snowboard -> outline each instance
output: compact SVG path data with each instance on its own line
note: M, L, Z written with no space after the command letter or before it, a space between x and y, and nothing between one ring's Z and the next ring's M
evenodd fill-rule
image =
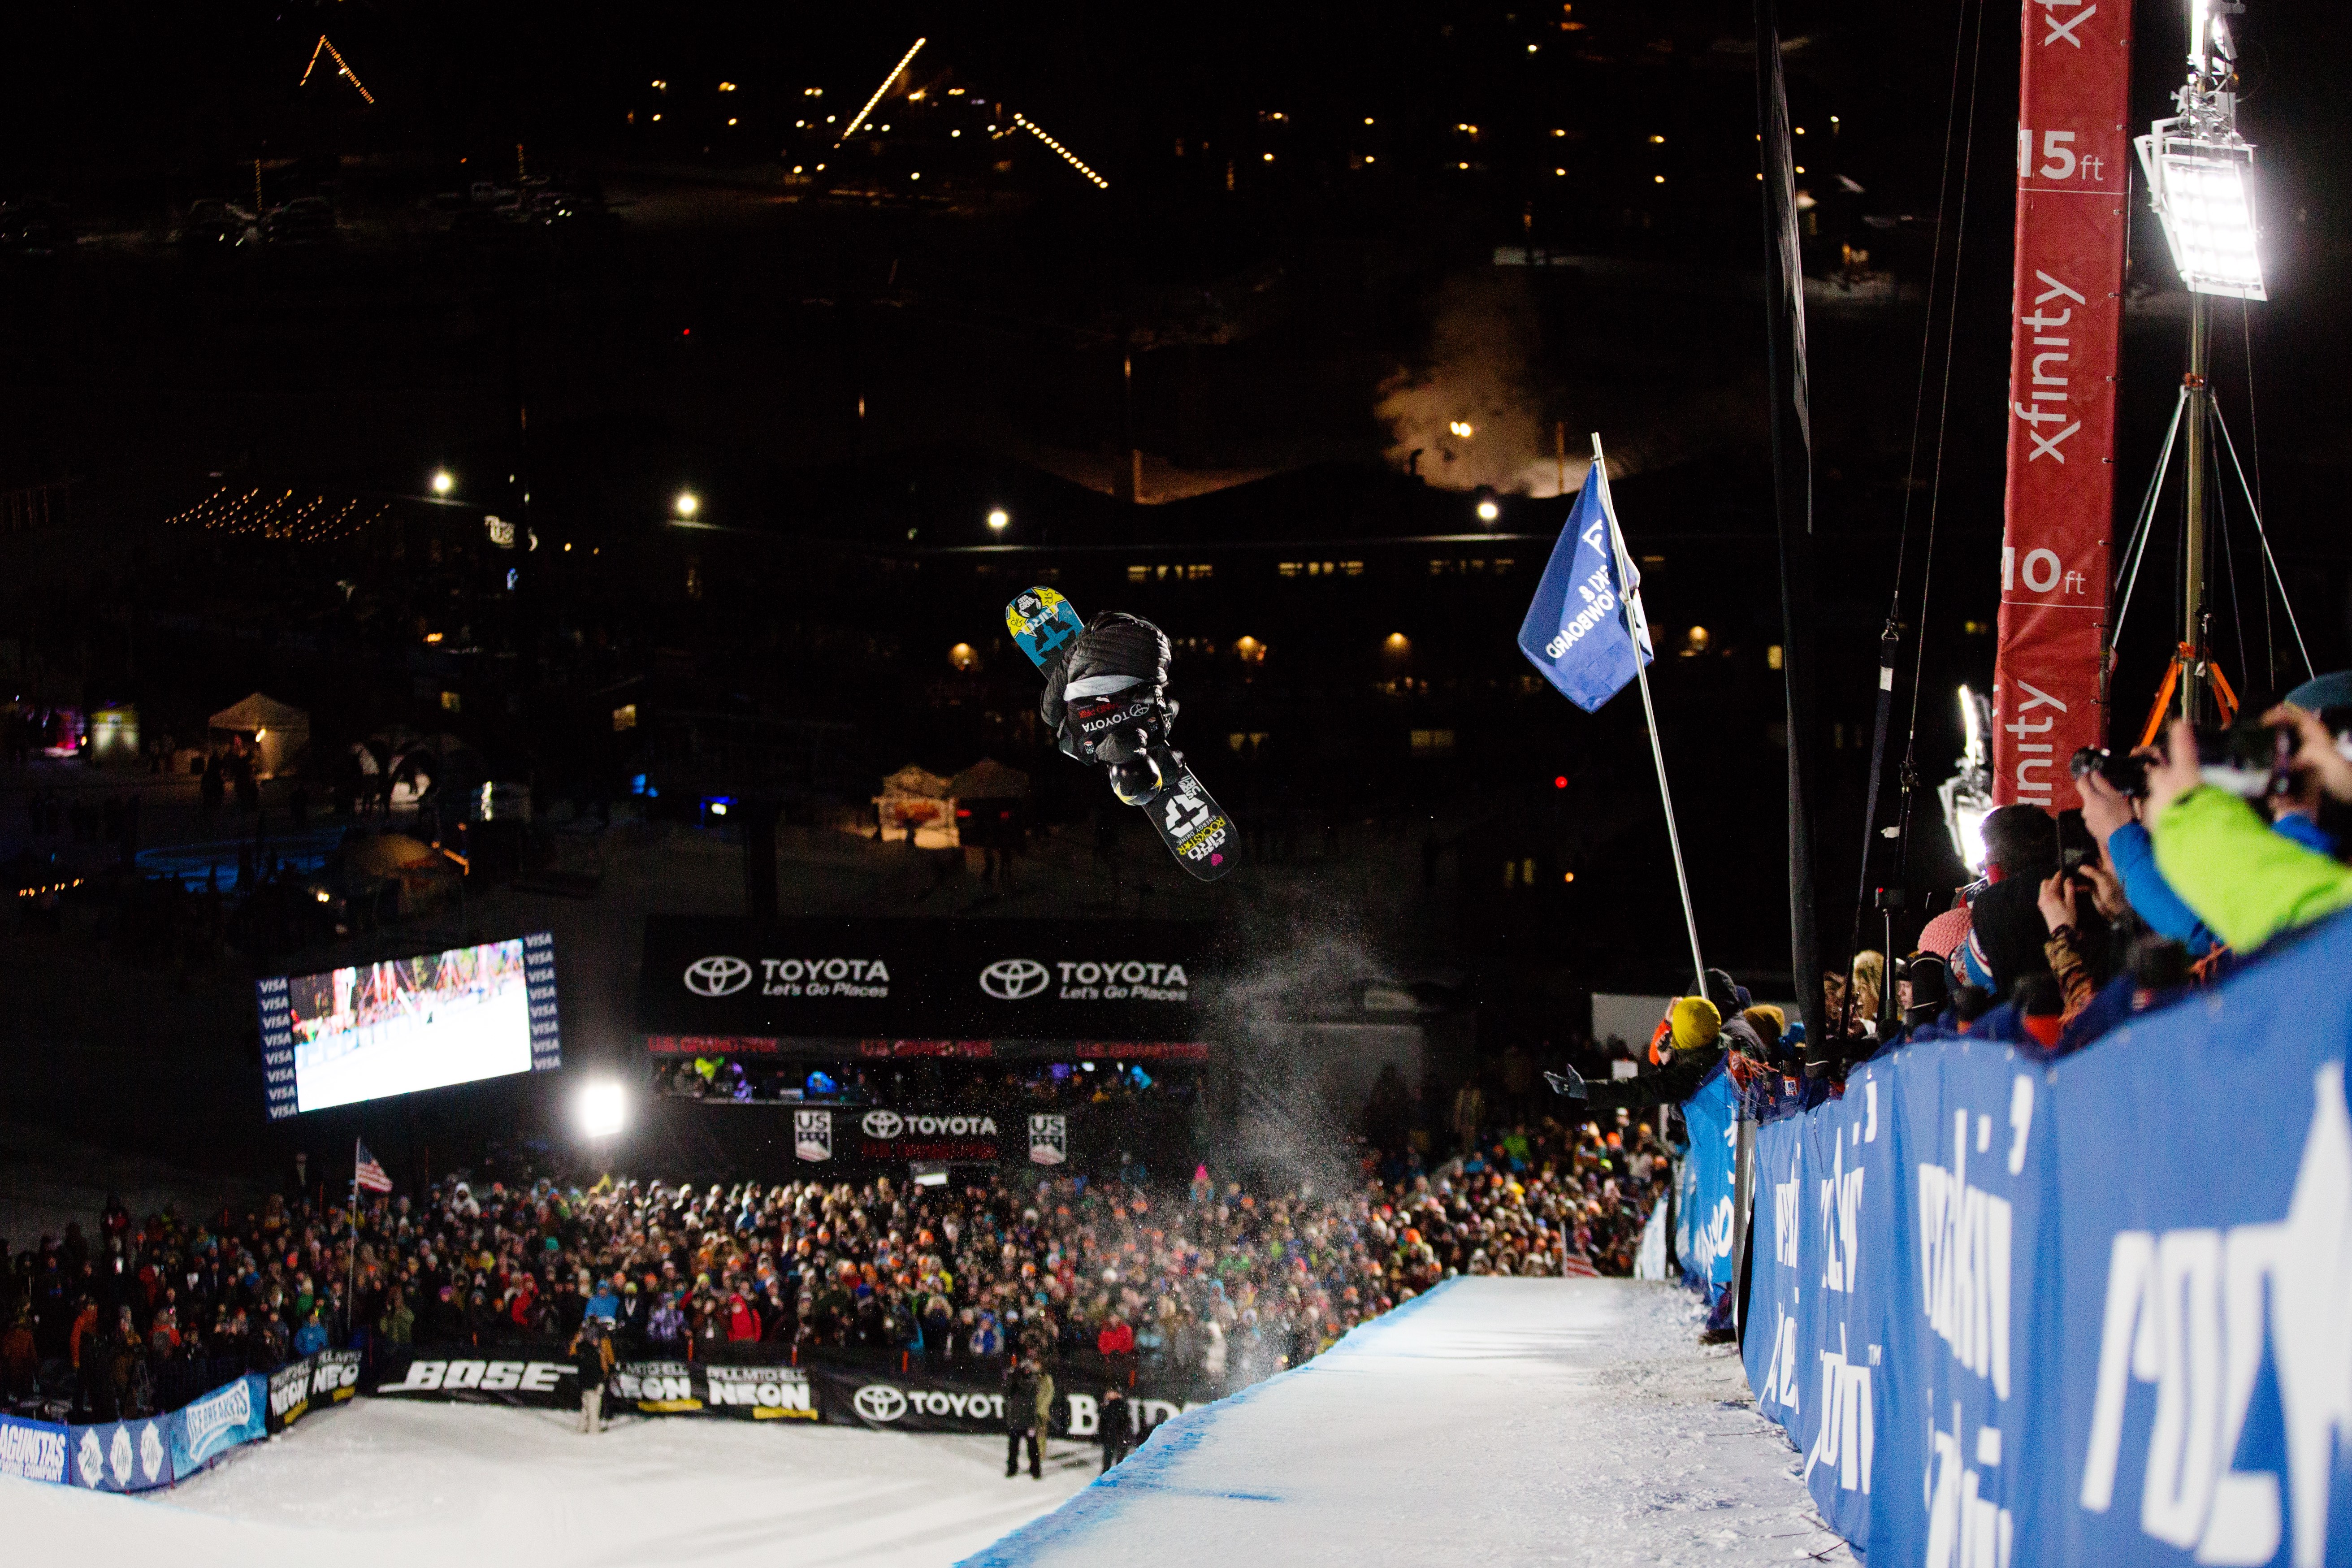
M1140 808L1181 867L1200 880L1214 881L1233 869L1236 837L1231 820L1189 768L1181 766L1166 794ZM1008 629L1017 646L1042 670L1084 630L1084 623L1066 598L1051 587L1038 586L1024 592L1008 604L1005 614Z

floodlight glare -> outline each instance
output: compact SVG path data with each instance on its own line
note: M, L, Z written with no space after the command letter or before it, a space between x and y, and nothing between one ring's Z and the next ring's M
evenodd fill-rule
M437 470L431 476L431 487L436 495L445 496L450 493L454 485L454 479L446 468Z
M1011 520L1008 512L1001 508L990 510L985 519L988 528L996 531L1002 531L1007 527Z
M610 1138L621 1132L625 1121L625 1100L624 1088L616 1079L600 1079L589 1082L580 1092L576 1104L578 1122L583 1134L592 1139Z
M681 491L674 500L674 509L677 516L682 519L692 519L698 510L698 499L692 491Z
M2252 148L2242 142L2189 141L2165 135L2160 128L2136 143L2150 186L2151 200L2184 286L2192 292L2264 301L2267 298L2258 253L2252 180Z
M2191 293L2264 300L2266 297L2258 253L2252 169L2254 150L2236 130L2237 50L2226 16L2237 8L2213 0L2189 0L2189 79L2174 94L2178 115L2156 121L2134 143L2148 184L2151 205L2158 216L2182 283Z

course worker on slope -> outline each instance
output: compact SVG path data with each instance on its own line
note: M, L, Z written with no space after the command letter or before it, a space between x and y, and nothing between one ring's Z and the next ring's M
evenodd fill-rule
M581 1431L584 1436L602 1432L602 1404L605 1385L615 1359L608 1321L601 1316L585 1316L570 1347L579 1376L581 1403Z

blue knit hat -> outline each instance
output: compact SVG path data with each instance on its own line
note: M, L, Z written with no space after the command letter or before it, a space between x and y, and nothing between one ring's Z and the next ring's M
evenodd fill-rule
M2287 693L2284 701L2315 713L2335 707L2352 705L2352 670L2342 670L2315 677Z

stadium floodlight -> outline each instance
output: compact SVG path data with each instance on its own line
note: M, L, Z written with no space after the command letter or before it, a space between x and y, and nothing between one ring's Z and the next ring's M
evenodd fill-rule
M683 490L674 499L673 509L676 516L682 520L689 520L695 517L699 508L698 498L690 490Z
M577 1118L582 1131L592 1140L613 1138L622 1131L625 1122L625 1098L623 1087L616 1079L596 1079L587 1083L580 1092L576 1104Z
M435 471L431 478L431 488L436 496L447 496L454 488L454 478L445 468Z
M2168 121L2135 142L2150 187L2151 204L2160 222L2176 269L2189 291L2262 301L2267 299L2257 247L2252 146L2231 134L2227 140L2209 140L2168 134Z
M2267 300L2257 247L2256 193L2252 178L2253 149L2235 129L2236 47L2228 25L2226 0L2189 0L2189 79L2175 95L2178 115L2157 122L2134 143L2177 270L2190 293Z

